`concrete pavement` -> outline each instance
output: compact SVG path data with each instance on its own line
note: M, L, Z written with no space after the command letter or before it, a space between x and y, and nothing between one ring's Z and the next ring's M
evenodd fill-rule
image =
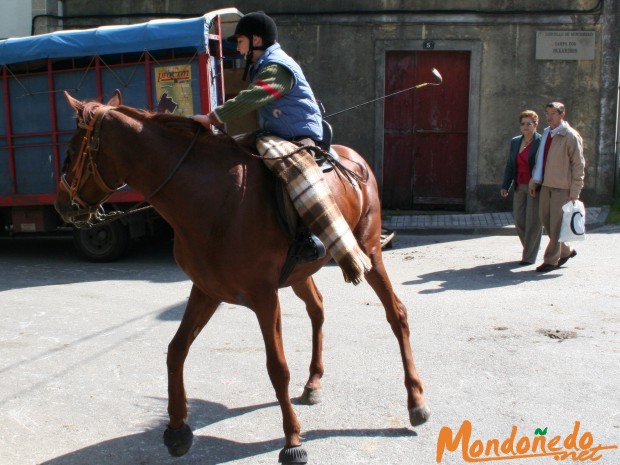
M620 258L620 226L599 227L577 246L579 255L551 273L536 273L533 266L519 266L520 244L514 236L483 234L398 234L393 248L382 255L398 297L408 306L414 355L433 414L427 425L409 427L399 349L378 299L369 285L345 285L339 268L331 263L314 275L326 306L324 349L324 403L310 407L295 403L311 465L427 465L435 463L440 433L446 426L455 433L466 420L473 426L472 441L504 440L518 427L517 440L535 437L537 429L549 430L547 438L567 438L579 421L581 443L604 446L598 465L620 464L620 394L616 386L620 375L620 296L615 276ZM170 458L161 440L167 419L166 347L177 328L192 284L172 260L171 246L138 248L132 256L111 264L84 263L66 237L44 240L0 240L0 430L0 465L276 465L282 439L281 413L265 368L264 346L254 313L243 307L224 303L193 345L186 364L186 385L190 407L189 423L195 434L193 449L183 458ZM303 305L290 289L280 291L285 348L291 374L290 393L295 397L302 393L310 358L310 325ZM551 465L559 459L551 456L502 460L506 465ZM461 447L443 454L442 465L463 465Z

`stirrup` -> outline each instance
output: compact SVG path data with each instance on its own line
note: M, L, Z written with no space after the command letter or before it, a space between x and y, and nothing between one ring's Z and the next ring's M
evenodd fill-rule
M314 261L325 257L326 253L326 248L320 239L315 234L303 234L297 239L295 259L297 263L305 263Z

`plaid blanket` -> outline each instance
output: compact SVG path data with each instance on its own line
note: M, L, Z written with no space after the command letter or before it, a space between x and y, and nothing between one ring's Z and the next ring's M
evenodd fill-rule
M364 278L365 273L370 270L371 264L369 259L359 246L347 223L343 217L323 176L311 153L306 150L289 155L297 149L297 145L274 136L264 136L257 139L257 148L265 163L285 185L293 203L302 220L312 233L319 237L342 270L345 281L359 284Z

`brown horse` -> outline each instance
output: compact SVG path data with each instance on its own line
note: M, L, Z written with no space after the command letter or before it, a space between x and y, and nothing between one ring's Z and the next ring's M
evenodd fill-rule
M174 256L179 265L190 278L193 285L181 323L167 350L169 423L163 439L172 456L184 455L191 446L193 435L187 423L188 409L183 377L184 362L192 343L222 302L247 306L256 314L265 344L267 370L282 412L285 446L279 454L282 463L307 463L306 454L301 445L300 426L292 406L288 390L290 376L283 349L278 288L290 286L305 305L312 324L312 356L302 401L313 403L319 401L323 371L322 354L322 326L324 319L322 297L311 276L328 262L329 258L297 266L282 286L278 282L291 240L277 219L274 178L260 159L252 156L231 138L204 130L198 136L199 125L190 119L168 115L159 115L123 106L118 92L107 105L95 102L81 102L66 95L68 102L77 112L78 128L68 147L61 190L55 204L57 210L67 222L86 226L106 197L125 184L144 195L174 230ZM410 420L413 427L424 423L431 413L424 399L422 384L414 365L406 308L395 294L383 264L380 244L381 210L376 181L365 159L345 146L334 146L343 164L364 179L357 187L333 172L324 175L341 211L362 249L371 260L372 268L365 276L384 306L387 319L400 347Z

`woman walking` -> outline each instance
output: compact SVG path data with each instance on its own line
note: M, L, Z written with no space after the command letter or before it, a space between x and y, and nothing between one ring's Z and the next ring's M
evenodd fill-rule
M535 159L541 140L541 135L536 131L539 119L537 114L531 110L524 110L519 116L521 135L512 138L503 181L499 194L503 197L507 197L511 188L514 188L513 215L516 229L523 248L520 266L535 264L540 245L542 233L542 227L539 215L539 202L538 197L529 196L528 187L535 163Z

